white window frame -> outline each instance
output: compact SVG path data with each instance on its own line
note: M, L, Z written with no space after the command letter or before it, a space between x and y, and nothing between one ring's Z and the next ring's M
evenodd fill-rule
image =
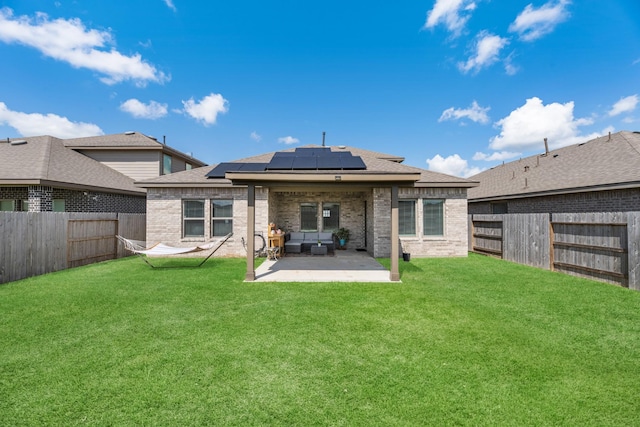
M231 225L230 230L233 231L233 199L211 199L211 237L222 237L227 234L219 235L215 234L216 227L214 225L215 222L223 222ZM215 216L216 212L214 205L217 202L229 202L231 207L231 216Z
M182 238L203 238L205 235L205 199L182 199ZM197 202L202 204L202 216L187 216L188 213L186 207L187 203L191 203L193 202ZM187 234L187 223L194 223L200 221L202 229L202 234Z
M417 236L417 218L416 211L417 201L414 199L403 199L399 200L398 213L399 218L398 229L399 236L404 237L413 237ZM402 213L400 209L400 205L405 203L411 203L413 208L413 233L402 233L401 227L403 218L401 217Z
M423 236L428 237L443 237L445 234L445 199L437 198L439 199L430 199L426 198L422 200L422 216L423 214L422 223L422 229ZM440 233L435 233L431 232L427 233L427 221L431 221L427 216L425 208L426 205L439 205L440 208L439 213L439 229Z

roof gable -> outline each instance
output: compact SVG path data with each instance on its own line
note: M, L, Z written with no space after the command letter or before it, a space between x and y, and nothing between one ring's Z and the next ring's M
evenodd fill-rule
M163 143L158 142L156 138L151 136L145 135L139 132L127 132L115 134L87 137L68 139L64 140L64 146L76 150L158 150L178 157L183 159L197 167L206 165L206 163L189 155L171 147Z

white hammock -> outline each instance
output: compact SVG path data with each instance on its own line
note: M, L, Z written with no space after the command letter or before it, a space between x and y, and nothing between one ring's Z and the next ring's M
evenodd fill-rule
M221 246L230 238L233 233L230 233L225 236L215 241L192 247L174 247L162 243L158 243L147 248L144 247L143 242L127 239L118 235L116 236L123 244L126 250L142 256L142 255L163 256L167 256L205 251L213 249L213 250L198 266L198 267L211 257L217 250ZM150 263L143 256L143 260L152 267L157 268Z

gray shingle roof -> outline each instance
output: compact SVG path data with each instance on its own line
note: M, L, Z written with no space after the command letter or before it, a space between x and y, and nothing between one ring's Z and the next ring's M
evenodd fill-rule
M48 136L37 137L19 138L28 142L24 144L13 145L4 141L0 142L0 183L6 185L30 184L37 185L48 185L66 188L89 188L107 192L135 193L144 196L144 191L134 185L132 179L92 159L65 147L62 140Z
M195 166L204 166L206 163L189 155L169 146L159 142L153 137L137 132L126 132L124 133L87 137L68 139L64 140L64 145L69 148L80 150L101 149L99 150L110 149L143 149L160 150L183 158L191 163Z
M338 172L342 175L353 174L393 174L420 173L421 177L416 186L444 186L469 187L476 185L473 181L448 175L401 164L402 157L395 156L361 149L353 147L339 147L331 146L331 151L350 151L353 155L360 156L366 165L366 171L358 170L346 170L334 171L328 170L318 171L318 174L334 174ZM182 186L195 185L230 185L231 181L224 179L210 179L205 176L216 165L180 172L142 181L136 184L143 187L164 186L171 184ZM246 163L268 163L276 152L270 152L237 160L233 162ZM309 173L309 171L287 171L287 173L294 174L298 173L303 174ZM308 145L301 148L309 148L320 147L316 145ZM289 152L296 150L292 148L281 151Z
M594 139L584 143L569 146L552 151L547 155L536 155L498 166L469 178L480 182L479 186L469 190L468 196L470 201L477 200L523 197L548 194L611 188L623 186L640 187L640 133L636 132L623 131L610 135Z

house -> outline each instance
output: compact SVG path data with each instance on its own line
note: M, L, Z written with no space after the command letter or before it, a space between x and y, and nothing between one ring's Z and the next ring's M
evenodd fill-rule
M42 136L0 140L0 211L32 211L103 212L144 213L146 209L146 191L134 185L135 180L187 169L192 166L204 166L202 162L159 143L154 139L135 132L121 134L63 140L50 136Z
M401 164L404 158L346 146L306 146L175 173L135 183L147 191L147 242L162 242L175 246L188 246L233 232L233 236L218 253L222 255L247 257L247 280L254 280L253 259L254 232L267 234L268 224L273 223L285 232L314 231L333 232L343 227L350 230L349 248L363 250L375 257L392 257L391 280L398 280L398 255L403 251L419 257L434 256L467 256L467 189L477 184L472 181Z
M480 185L469 190L469 214L531 213L627 212L640 210L640 132L622 131L581 143L554 150L501 165L473 176L471 180L478 181Z
M165 142L159 143L155 137L132 131L118 134L69 139L64 141L64 146L85 155L130 177L135 180L142 180L207 165L205 163L191 156L169 147Z

